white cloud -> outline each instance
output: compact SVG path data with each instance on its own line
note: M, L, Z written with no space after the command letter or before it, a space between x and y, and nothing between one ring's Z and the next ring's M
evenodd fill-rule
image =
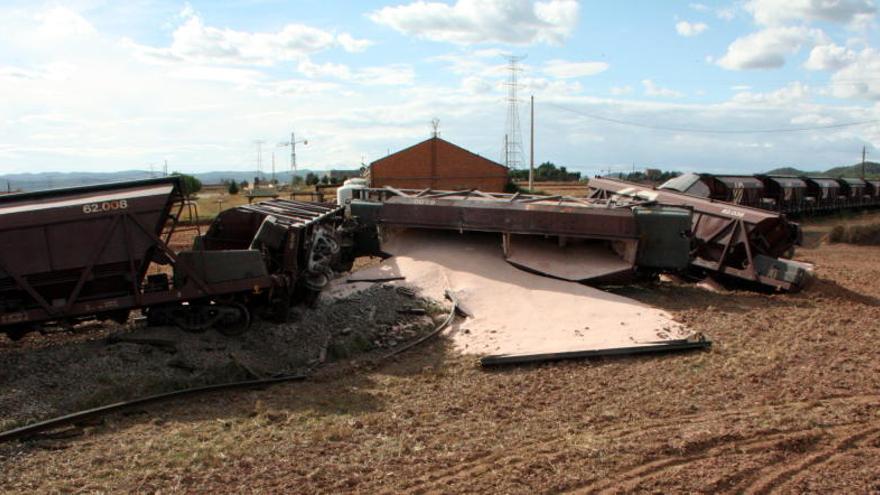
M683 93L671 89L658 86L650 79L645 79L641 81L644 89L644 93L646 96L659 97L670 97L674 98L683 96Z
M610 88L610 92L612 95L619 96L631 94L633 91L633 87L629 85L623 86L613 86Z
M676 31L679 35L687 37L691 37L696 36L702 33L708 29L708 25L701 22L693 23L686 21L678 21L675 26Z
M722 8L716 11L716 16L720 19L727 21L733 20L736 16L736 9L728 7L729 8Z
M609 64L602 62L573 62L558 59L547 61L542 71L551 77L560 78L575 78L595 75L605 71L609 68Z
M143 46L130 43L141 54L156 60L179 61L207 64L229 64L270 66L283 61L298 60L307 55L339 46L348 51L355 52L364 50L371 43L366 40L358 40L346 33L336 35L329 31L301 24L287 24L278 32L250 32L207 26L199 16L193 13L187 13L186 20L172 34L171 46L160 48Z
M766 25L778 25L790 21L826 21L847 24L857 20L862 16L875 14L876 8L871 0L751 0L745 4L745 10L752 14L756 22Z
M306 58L297 65L297 70L308 78L331 78L368 85L407 85L412 84L415 78L415 73L412 67L406 64L393 64L385 66L369 67L358 69L353 69L343 64L329 63L317 64Z
M407 64L391 64L391 65L375 67L367 67L356 72L353 78L354 81L367 85L388 85L392 86L407 85L413 84L415 80L415 73L412 67Z
M857 54L853 62L839 70L832 77L832 94L837 97L844 98L860 98L872 100L880 100L880 50L868 47Z
M707 12L711 10L707 5L700 3L690 3L689 6L692 9L699 12Z
M835 119L829 116L811 113L809 114L797 115L790 119L790 124L801 125L827 125L835 123Z
M808 60L804 63L804 67L810 70L837 70L851 63L855 60L856 56L855 52L848 48L831 43L831 44L815 46L811 51Z
M556 96L569 96L579 94L583 89L582 85L576 81L556 80L538 77L524 77L519 80L524 94L531 93L540 92L542 98L550 98Z
M38 71L12 66L0 66L0 79L36 79L42 77L42 74Z
M187 64L170 71L168 76L184 79L226 83L230 83L240 87L245 87L254 85L264 77L262 73L258 71L245 69L191 65Z
M351 78L351 70L347 65L331 63L317 64L306 58L298 63L297 70L308 78L331 77L346 80Z
M434 116L441 118L443 137L496 160L504 130L504 62L499 49L473 50L462 48L416 72L397 51L384 60L376 52L377 67L364 67L363 57L333 58L336 53L304 53L281 63L271 56L252 56L248 66L219 57L189 58L180 63L144 63L113 35L74 28L63 43L35 43L40 24L32 10L15 18L0 14L0 94L9 95L0 106L0 173L45 170L99 170L144 169L167 158L171 166L186 172L213 170L253 170L256 161L252 140L281 141L293 127L312 144L297 151L302 168L344 168L385 155L386 149L400 149L428 136L427 122ZM842 122L880 118L880 87L847 85L854 80L861 85L868 76L880 82L875 51L864 51L859 42L845 44L858 55L833 86L856 98L877 98L878 102L811 100L809 91L796 100L797 89L740 96L741 102L701 103L644 96L641 83L613 88L604 97L587 96L577 79L557 79L544 72L546 56L531 51L522 79L523 88L541 89L536 104L553 102L539 109L540 160L550 160L587 173L603 164L649 163L680 170L751 172L774 167L783 152L785 161L804 165L847 162L853 149L867 141L880 145L880 128L861 127L814 132L742 137L669 133L612 125L562 111L560 107L632 121L668 126L727 129L767 128L811 125L810 120ZM337 31L321 30L336 37L327 50L342 51L343 47ZM112 17L97 19L83 18L91 26L107 26ZM677 94L652 82L648 85L655 94ZM432 76L453 67L460 72L453 78ZM651 74L656 81L664 81L668 74ZM280 152L280 167L287 166L287 156ZM172 41L157 48L171 51ZM372 84L397 84L390 89ZM769 146L780 153L766 153ZM787 100L789 104L766 104Z
M430 61L442 62L448 64L450 72L459 75L479 75L483 77L489 77L504 74L507 66L502 60L506 54L503 50L497 49L484 49L480 50L470 50L459 52L440 55L430 58Z
M785 63L786 56L795 53L800 50L803 45L811 43L828 42L828 39L821 30L802 27L770 27L737 39L729 45L726 54L717 60L717 65L730 70L753 69L765 69L782 67Z
M777 90L769 92L756 92L743 91L736 94L732 99L733 102L743 104L758 104L776 106L783 106L790 105L794 103L806 101L809 97L810 91L809 87L800 82L792 82L786 86Z
M185 19L196 15L196 12L190 3L186 2L181 10L178 14L179 18Z
M491 92L494 86L491 82L479 77L470 76L462 79L461 85L464 90L472 94L483 94Z
M81 37L94 35L96 32L93 26L83 17L79 13L64 7L59 6L40 13L36 17L41 23L38 29L38 34L50 38Z
M458 0L451 5L445 3L420 1L403 5L385 7L369 14L369 18L376 23L388 26L401 33L429 40L465 44L496 42L520 45L540 43L559 44L573 32L577 22L579 7L578 2L573 0L549 0L542 2L534 2L527 0Z
M342 46L345 51L352 53L358 53L362 52L372 45L372 41L364 39L356 39L348 33L342 33L337 36L337 42Z

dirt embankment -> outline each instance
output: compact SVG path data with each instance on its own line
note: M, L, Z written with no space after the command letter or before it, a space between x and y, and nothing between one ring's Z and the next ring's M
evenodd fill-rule
M712 293L687 285L668 284L631 288L624 294L669 311L681 322L714 338L709 352L665 356L593 360L483 371L442 340L376 369L243 393L217 394L148 410L149 417L113 417L85 437L61 441L43 441L4 449L0 461L0 485L9 492L60 491L130 491L368 493L623 493L635 492L826 493L870 493L880 491L880 364L877 354L880 326L880 247L823 244L800 252L797 259L816 263L819 280L801 294Z

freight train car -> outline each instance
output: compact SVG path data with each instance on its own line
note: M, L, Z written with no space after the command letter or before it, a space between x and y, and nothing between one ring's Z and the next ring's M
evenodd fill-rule
M143 308L151 320L172 323L194 332L213 327L225 333L237 333L247 328L253 309L288 304L302 270L295 260L308 258L317 244L313 237L318 230L336 235L343 222L342 208L325 205L298 205L303 212L294 222L276 207L276 216L261 215L257 231L217 228L204 242L208 247L197 245L191 250L175 252L167 246L184 209L185 195L178 177L154 179L0 196L0 330L14 338L48 323L65 325L92 318L126 321L131 310ZM231 245L214 245L220 237Z
M880 206L880 180L865 180L858 178L836 178L805 176L801 177L763 175L747 176L700 174L689 173L672 179L661 185L659 189L672 190L699 197L790 214L814 214L848 209Z

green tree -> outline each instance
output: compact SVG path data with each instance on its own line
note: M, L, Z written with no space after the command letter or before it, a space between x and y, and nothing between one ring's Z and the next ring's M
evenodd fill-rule
M305 181L306 185L317 185L319 182L319 177L315 174L313 172L309 172L306 176L306 177Z
M236 195L238 194L240 189L238 185L234 180L229 182L228 187L228 193L231 195Z
M185 174L178 172L173 172L172 175L180 177L183 187L183 191L184 195L188 197L197 193L202 189L202 184L200 180L193 176Z

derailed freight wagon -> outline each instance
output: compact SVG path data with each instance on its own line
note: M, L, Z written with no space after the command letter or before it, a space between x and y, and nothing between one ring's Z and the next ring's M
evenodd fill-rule
M151 320L175 324L187 330L200 331L212 326L225 333L237 333L247 328L253 309L287 305L301 271L298 265L277 266L271 260L283 257L282 252L309 249L312 244L287 242L289 235L304 237L319 224L336 233L343 222L341 208L317 205L311 216L299 223L284 223L283 243L270 246L252 236L233 249L205 250L203 245L176 254L168 245L183 212L185 200L181 182L176 176L154 179L0 196L0 330L15 338L46 323L68 324L91 318L125 321L133 309L144 308Z
M606 200L617 207L651 203L693 208L691 232L694 240L691 253L690 268L696 274L712 272L723 276L736 278L783 290L798 290L809 280L809 269L801 264L788 259L801 239L801 232L798 225L790 222L782 214L697 196L690 193L694 183L683 192L664 186L656 188L609 178L592 178L590 182L591 198ZM680 181L674 185L679 187L686 186L686 182Z
M491 193L472 190L457 191L403 190L388 187L380 189L360 189L349 207L363 234L359 243L365 248L371 244L378 245L378 240L369 241L378 234L377 228L432 229L500 234L499 242L503 256L510 263L520 268L555 278L592 284L616 283L644 275L684 269L689 263L691 209L660 206L628 208L612 208L603 202L563 196Z

